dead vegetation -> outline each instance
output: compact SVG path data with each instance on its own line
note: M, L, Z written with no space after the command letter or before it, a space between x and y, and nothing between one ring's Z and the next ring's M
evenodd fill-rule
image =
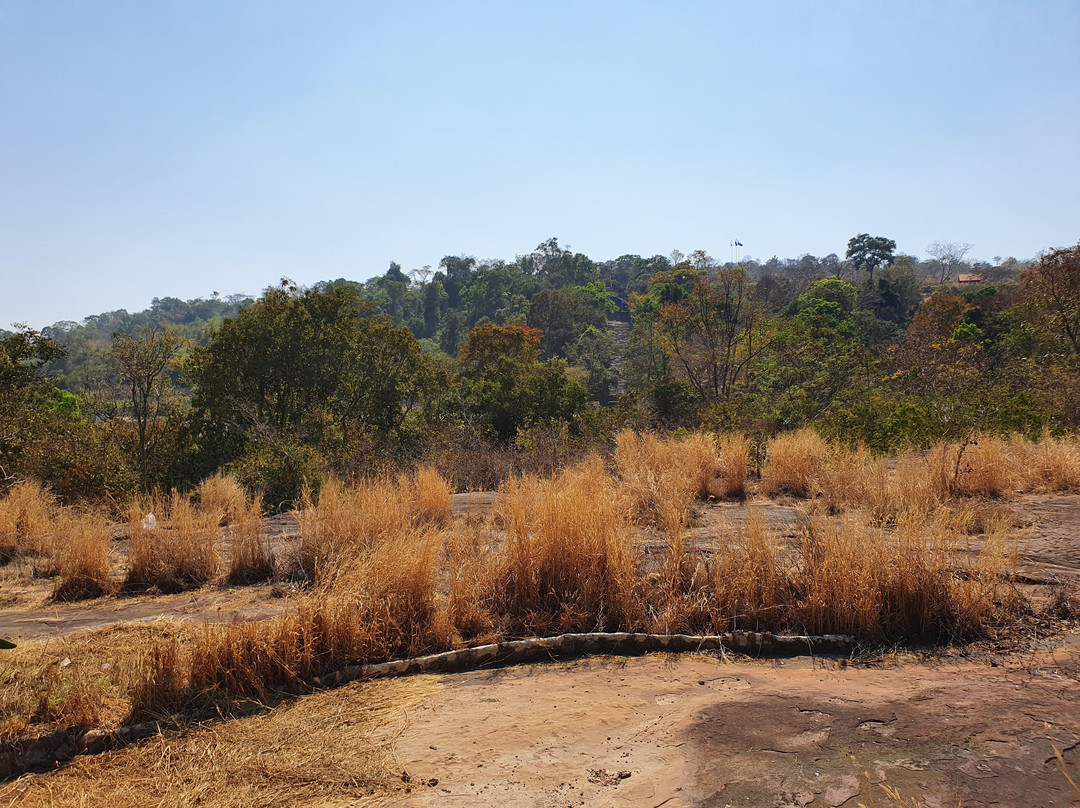
M272 558L257 503L227 478L211 478L192 499L178 492L131 502L128 513L129 553L124 561L110 556L110 526L102 517L58 508L45 491L23 483L0 500L0 526L14 553L48 559L57 598L91 597L116 592L126 560L126 589L175 591L212 582L248 583L291 571L305 583L282 615L257 622L214 624L181 634L142 636L105 679L88 668L33 667L26 656L6 656L5 733L45 727L117 723L306 691L312 678L347 665L421 654L504 638L569 631L721 632L733 629L854 634L867 643L965 641L1019 620L1031 608L1009 578L1016 552L1010 519L970 503L1020 490L1076 490L1080 481L1079 444L1046 436L1038 443L982 437L896 458L877 458L864 448L832 446L805 429L772 442L760 486L749 479L749 444L743 436L698 434L675 438L620 432L611 461L593 457L548 477L514 476L501 485L493 510L452 518L450 484L432 468L353 483L328 478L318 495L308 493L296 515L302 531L293 559ZM773 535L752 503L746 525L691 537L696 503L708 497L738 499L757 489L809 499L795 542ZM960 552L976 532L986 545L975 557ZM227 566L218 558L218 539L229 549Z

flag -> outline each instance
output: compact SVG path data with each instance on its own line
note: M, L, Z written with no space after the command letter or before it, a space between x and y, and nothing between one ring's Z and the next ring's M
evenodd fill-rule
M743 243L736 239L735 241L735 245L740 247L744 246Z

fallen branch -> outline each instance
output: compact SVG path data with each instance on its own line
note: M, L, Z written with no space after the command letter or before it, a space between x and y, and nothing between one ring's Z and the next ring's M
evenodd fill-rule
M352 666L307 681L312 689L327 689L360 680L420 673L447 672L595 655L619 655L630 656L660 652L726 651L759 656L797 656L823 654L850 653L855 646L855 638L845 635L775 635L770 633L738 632L715 635L656 634L616 632L573 634L510 641L382 663ZM117 749L137 741L169 731L184 729L196 721L211 717L176 715L163 720L123 726L113 730L95 729L84 733L68 730L31 738L12 739L0 743L0 780L6 780L27 771L52 768L77 756Z

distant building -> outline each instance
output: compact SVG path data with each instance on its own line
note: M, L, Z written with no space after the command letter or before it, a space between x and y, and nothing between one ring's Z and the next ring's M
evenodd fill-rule
M986 282L986 276L981 273L966 273L958 275L958 284L974 284Z

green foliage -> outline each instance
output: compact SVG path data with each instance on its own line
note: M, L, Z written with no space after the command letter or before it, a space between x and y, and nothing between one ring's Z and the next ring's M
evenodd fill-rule
M896 244L894 240L879 236L874 238L865 232L849 239L846 257L852 261L856 269L868 271L872 283L874 270L880 266L893 263Z
M456 396L461 405L461 416L466 423L489 433L500 441L510 441L520 429L552 421L570 421L584 405L587 398L586 386L568 374L566 361L553 359L541 363L538 358L541 332L524 326L514 325L500 326L487 322L469 332L458 358L460 370L455 386Z

